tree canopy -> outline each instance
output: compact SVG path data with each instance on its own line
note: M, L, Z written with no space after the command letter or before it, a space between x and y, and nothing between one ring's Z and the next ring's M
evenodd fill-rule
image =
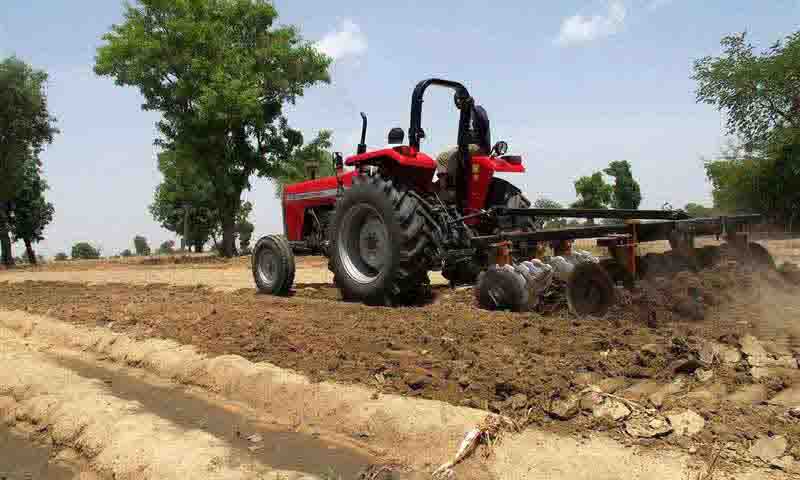
M40 168L36 162L26 162L23 167L21 177L13 203L13 216L11 227L14 241L23 241L26 247L27 256L31 264L37 264L37 259L32 244L44 239L44 228L53 220L54 210L52 203L46 201L44 194L48 187L47 183L41 176Z
M755 47L748 41L746 32L725 37L720 41L724 52L718 57L706 56L695 61L693 78L697 83L697 102L713 105L726 114L727 132L740 138L750 146L774 139L787 129L794 130L800 129L800 41L800 32L796 32L776 42L760 54L755 51Z
M224 255L231 256L234 250L235 218L242 191L250 186L250 176L255 175L272 178L281 172L281 165L302 142L302 135L289 127L282 113L283 104L295 102L307 87L329 80L327 69L331 60L302 38L295 27L276 24L277 13L271 2L264 0L183 0L168 2L160 0L141 0L126 7L124 21L102 37L105 43L98 49L94 72L114 78L117 84L137 87L145 99L143 109L161 111L159 145L184 154L177 155L178 160L191 162L212 185L213 197L222 218Z
M55 126L56 119L48 113L47 100L44 88L48 76L45 72L37 70L15 57L11 57L0 62L0 173L0 242L3 264L13 265L13 256L11 251L10 230L11 203L13 203L24 174L32 168L40 166L39 156L44 146L52 142L54 135L58 132Z
M800 212L800 80L800 32L795 32L759 53L743 33L722 38L723 53L718 57L707 56L695 61L693 78L697 81L697 101L715 106L727 115L727 132L736 138L722 149L718 157L707 161L705 167L707 176L711 183L715 208L730 213L742 211L762 213L791 229L797 228L796 220Z
M608 208L612 201L613 195L613 187L605 182L602 172L597 172L590 176L585 176L580 178L574 182L576 193L579 197L577 201L572 204L572 208L603 209Z
M279 173L273 178L276 198L282 198L283 190L286 185L309 179L309 167L315 168L316 178L335 175L333 156L330 151L332 132L327 130L321 130L315 139L292 152L287 161L282 164Z
M72 246L71 255L72 259L96 259L100 257L100 251L87 242L79 242Z
M611 177L615 180L612 189L612 199L611 204L614 209L628 209L633 210L638 209L642 201L642 197L639 184L634 178L632 172L630 163L627 161L612 161L609 165L603 172Z
M138 235L133 238L134 248L137 255L142 256L147 256L151 254L151 249L146 238L144 236Z

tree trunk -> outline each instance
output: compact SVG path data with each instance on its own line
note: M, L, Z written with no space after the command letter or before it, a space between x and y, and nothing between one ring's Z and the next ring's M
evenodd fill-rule
M189 244L188 240L189 236L189 210L188 206L184 205L184 222L183 235L181 241L181 251L185 251Z
M225 257L230 258L234 256L235 222L234 213L230 210L223 214L222 223L223 228L222 249L222 255Z
M36 255L33 249L31 240L29 239L24 239L24 242L29 263L32 265L37 265L37 260Z
M0 204L0 256L3 264L8 267L14 267L14 258L12 252L12 246L10 238L10 233L9 229L7 212L5 204Z
M240 204L241 190L235 194L228 196L219 202L220 207L219 210L221 216L222 226L222 236L221 255L227 258L232 258L236 253L235 243L236 235L236 220L237 210Z
M194 245L194 252L197 253L203 253L203 246L204 246L203 242L197 241Z

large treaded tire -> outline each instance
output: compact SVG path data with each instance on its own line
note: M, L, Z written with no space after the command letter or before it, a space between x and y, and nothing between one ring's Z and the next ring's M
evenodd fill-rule
M425 206L413 195L391 180L375 175L355 177L353 186L346 192L336 206L331 224L330 243L330 268L334 274L335 283L346 301L359 301L371 305L401 305L419 303L430 298L429 266L436 247L432 229L423 210ZM379 222L385 230L385 237L381 247L376 249L380 258L380 265L374 269L363 261L362 252L353 244L359 234L353 231L353 216L364 210L368 210L372 222Z
M269 235L259 239L253 250L252 259L252 272L257 289L261 293L282 296L288 295L294 282L295 272L295 258L289 243L283 235Z

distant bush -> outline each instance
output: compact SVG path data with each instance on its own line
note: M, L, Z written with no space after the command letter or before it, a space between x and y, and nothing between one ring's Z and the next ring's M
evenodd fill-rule
M146 238L142 236L139 235L135 236L133 241L137 256L138 255L143 255L145 256L150 255L151 251Z
M66 261L68 258L67 254L63 252L59 252L54 257L56 261Z
M120 254L121 257L129 257L133 256L133 254L130 249L124 249Z
M163 254L171 254L175 252L175 242L171 240L167 241L166 241L161 244L158 250L158 254L162 255Z
M100 253L97 249L87 242L79 242L72 247L71 256L74 259L97 259L100 257Z

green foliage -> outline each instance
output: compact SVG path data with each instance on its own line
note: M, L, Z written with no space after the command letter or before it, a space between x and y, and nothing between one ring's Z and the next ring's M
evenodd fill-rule
M97 249L87 242L79 242L72 246L71 255L72 259L97 259L100 257L100 253L98 249Z
M712 184L712 192L715 208L727 212L742 212L761 213L792 230L797 228L796 220L800 214L800 146L785 146L778 144L755 151L749 151L741 147L731 146L726 147L718 158L707 162L705 167L708 178Z
M566 218L546 218L536 219L535 223L538 229L551 229L562 228L566 226ZM539 198L533 202L532 208L541 209L561 209L565 207L562 204L556 201L546 198Z
M694 218L709 217L718 216L721 212L714 208L704 206L704 205L691 202L685 205L684 210L688 215Z
M42 71L36 70L14 56L0 61L0 255L3 263L9 266L14 264L10 235L11 203L15 197L27 164L40 165L39 154L46 144L51 143L57 130L54 126L56 119L48 114L46 96L44 90L47 74Z
M800 74L800 32L795 32L760 53L747 41L745 33L724 37L722 41L723 53L720 57L706 57L695 61L693 78L698 82L697 101L714 105L726 114L728 133L737 136L741 142L724 147L719 157L706 162L706 173L713 186L714 207L725 212L758 212L786 225L790 229L795 229L800 209L800 92L797 85Z
M221 219L215 202L213 187L208 179L198 171L194 162L186 160L179 162L178 155L182 154L174 150L167 150L158 155L158 168L164 178L155 190L153 203L149 206L149 210L154 219L159 222L162 227L183 237L186 208L189 212L189 229L184 242L197 248L207 243L213 232L220 228Z
M275 186L275 194L278 199L282 198L284 186L309 179L309 167L316 169L316 178L335 175L332 153L328 150L332 147L331 137L333 133L327 130L321 130L316 138L309 143L296 149L281 166L280 171L273 179Z
M130 249L124 249L120 254L121 257L126 258L133 256L133 254Z
M59 252L54 257L56 261L64 261L68 260L68 258L67 254L63 252Z
M177 159L192 163L213 188L213 197L223 225L223 249L226 256L233 255L236 213L243 189L250 187L249 180L253 174L271 178L281 173L281 166L302 142L300 133L291 129L282 114L284 103L294 103L307 87L329 80L327 69L331 60L302 39L294 27L276 24L277 13L270 2L263 0L198 0L186 1L140 0L135 4L126 6L124 20L103 37L105 43L98 50L95 73L115 78L116 84L137 87L145 99L143 109L162 112L159 144L178 153Z
M15 241L22 240L35 243L44 239L43 234L44 228L52 221L54 213L53 204L45 201L44 192L49 188L46 182L41 176L41 170L36 162L26 162L23 167L21 177L13 203L13 219L11 227Z
M175 253L175 243L172 239L164 242L159 246L157 253L160 255L164 255L171 254Z
M133 240L135 250L137 255L141 256L145 256L150 255L151 251L146 238L142 236L136 235Z
M746 33L727 36L720 41L724 52L718 57L707 56L695 61L693 79L697 81L697 101L715 106L725 113L728 133L740 137L751 147L773 139L784 129L800 129L800 93L797 88L800 75L800 32L796 32L777 42L760 54L756 54L754 46L747 41Z
M572 204L572 208L603 209L608 208L612 201L613 195L613 187L606 183L601 172L597 172L590 176L585 176L580 178L574 182L578 200Z
M58 131L54 126L56 120L48 112L46 95L44 90L47 77L46 73L35 69L15 57L11 57L0 62L0 173L0 202L7 202L13 199L25 163L32 162L39 163L38 156L45 145L52 143L53 137Z
M633 177L629 161L612 161L609 165L603 172L615 179L613 190L612 207L616 209L629 209L634 210L638 208L642 201L642 197L639 184Z
M248 254L251 252L250 247L250 243L252 239L252 235L254 230L254 225L247 220L244 220L237 223L237 233L239 238L240 250L239 249L240 254Z

